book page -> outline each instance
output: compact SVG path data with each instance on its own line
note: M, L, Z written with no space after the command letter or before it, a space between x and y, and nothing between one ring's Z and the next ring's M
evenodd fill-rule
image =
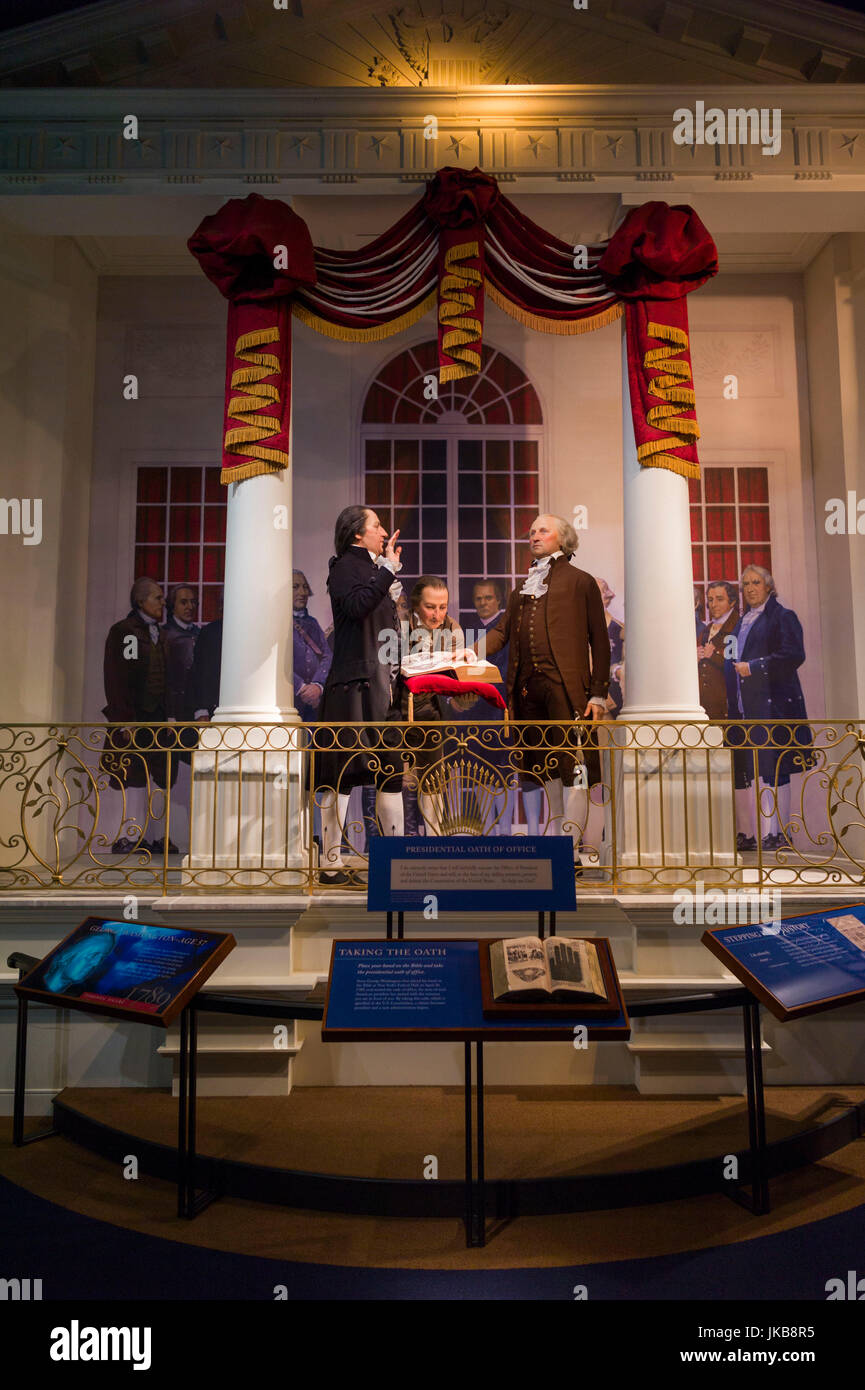
M549 965L552 989L569 990L574 992L595 994L602 998L607 998L596 947L582 940L569 940L561 938L551 938L544 943Z
M503 940L502 945L509 992L518 993L528 990L549 990L551 985L549 968L543 946L539 938L526 937Z

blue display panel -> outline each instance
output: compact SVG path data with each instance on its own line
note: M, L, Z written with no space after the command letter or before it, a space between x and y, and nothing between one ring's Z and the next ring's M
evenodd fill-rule
M576 907L573 842L569 836L513 837L400 837L378 836L371 838L367 908L372 911L422 911L431 895L435 897L437 911L573 911Z
M334 942L329 987L322 1032L325 1041L358 1040L376 1041L396 1037L408 1040L476 1039L518 1037L573 1039L574 1025L584 1024L590 1037L628 1038L628 1021L623 1009L612 1017L580 1016L577 1010L565 1019L560 1014L549 1020L483 1017L478 940L435 940L387 941L374 940Z
M780 1018L831 1007L865 998L865 905L858 905L811 913L756 926L735 926L707 931L702 940Z
M41 961L15 988L22 996L113 1016L138 1017L145 1021L167 1026L235 944L232 934L91 917L82 923Z

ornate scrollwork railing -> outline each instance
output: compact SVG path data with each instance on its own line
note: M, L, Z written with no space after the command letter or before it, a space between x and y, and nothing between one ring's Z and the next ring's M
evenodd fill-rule
M394 829L431 835L516 833L571 834L582 890L627 893L703 884L715 888L865 887L865 725L859 720L715 723L643 722L508 723L461 720L447 723L318 724L0 725L0 890L34 893L55 889L97 891L259 890L312 893L335 886L350 892L365 888L370 836ZM568 784L557 800L555 778Z

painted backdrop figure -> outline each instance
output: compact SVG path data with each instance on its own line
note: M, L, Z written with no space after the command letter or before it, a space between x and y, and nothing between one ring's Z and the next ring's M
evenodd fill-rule
M571 562L578 543L574 529L564 518L541 514L531 525L528 542L534 560L522 588L511 591L504 615L487 633L486 652L490 659L507 642L511 643L507 677L507 700L517 720L604 720L609 687L610 645L602 597L596 580ZM583 776L575 786L575 753L555 750L573 746L565 730L542 727L522 730L527 749L521 755L523 795L530 835L539 833L542 781L548 795L551 833L573 833L576 844L587 839L588 793ZM564 804L564 785L569 786L567 815Z
M711 720L726 720L728 707L725 663L730 645L728 639L732 637L739 621L738 585L727 581L711 581L707 586L707 606L711 620L700 627L697 638L697 653L701 704Z
M389 640L398 630L394 598L391 592L400 563L400 547L396 547L397 531L389 539L375 512L358 505L344 508L335 522L334 553L330 560L327 584L333 613L333 660L326 680L320 715L322 722L349 722L356 724L385 721L391 705L396 670L379 658L395 644ZM321 796L323 855L326 868L321 877L324 883L347 883L341 852L341 838L351 787L381 784L381 739L367 730L334 731L331 750L320 757L321 782L326 786ZM379 791L379 816L386 833L403 834L402 790Z
M802 630L797 614L779 604L772 575L761 566L748 566L742 573L742 589L747 609L734 628L735 657L725 663L729 719L806 720L807 714L797 670L806 660ZM760 800L762 848L773 851L789 844L790 776L813 765L812 733L808 725L754 725L749 732L734 726L728 736L731 744L739 746L734 756L738 836L738 849L756 849L755 801L753 792L755 749Z

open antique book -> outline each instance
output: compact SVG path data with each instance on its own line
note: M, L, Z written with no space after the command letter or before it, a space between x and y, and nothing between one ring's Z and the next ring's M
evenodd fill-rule
M575 1000L608 1001L597 947L589 940L552 937L543 941L536 937L508 938L492 943L489 948L490 971L494 1001L524 1002L541 1001L570 1002Z

